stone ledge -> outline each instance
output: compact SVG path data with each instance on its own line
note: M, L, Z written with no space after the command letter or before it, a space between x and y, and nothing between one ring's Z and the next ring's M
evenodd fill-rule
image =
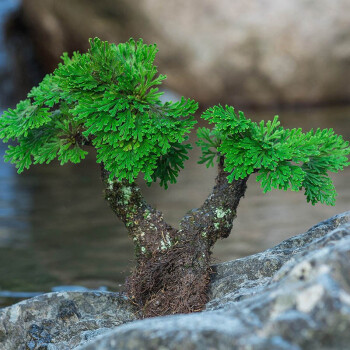
M335 216L314 226L305 233L293 237L266 251L241 259L216 265L210 291L211 299L204 312L185 315L178 315L141 320L137 320L134 311L126 299L117 293L99 292L74 292L51 293L16 304L0 311L0 348L5 350L20 349L78 350L145 349L196 349L200 350L211 349L312 350L345 349L350 342L350 246L350 211Z

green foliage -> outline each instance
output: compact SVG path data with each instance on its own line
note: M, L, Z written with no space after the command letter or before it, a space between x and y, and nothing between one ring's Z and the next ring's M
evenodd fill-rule
M184 161L188 159L187 152L192 147L188 144L173 143L168 153L159 158L158 158L156 170L152 175L152 180L156 181L158 177L160 180L160 185L165 187L166 190L168 186L167 183L175 183L177 177L180 170L184 168Z
M157 50L156 45L144 45L141 39L137 42L131 39L126 43L116 45L96 39L90 41L91 48L86 54L75 52L71 58L65 53L62 57L63 61L53 73L46 76L38 87L33 88L26 99L18 104L15 109L10 109L4 113L0 121L0 136L5 143L10 140L17 141L17 145L8 147L5 159L14 163L20 172L36 163L48 163L56 158L63 164L68 162L79 163L87 154L86 144L94 146L97 152L97 162L102 162L112 178L127 179L132 183L141 172L148 183L160 179L160 184L166 187L168 182L175 182L190 146L183 143L196 122L193 117L198 105L192 100L183 98L178 102L161 103L158 87L166 77L158 74L154 61Z
M90 41L91 48L84 55L76 52L70 57L64 53L62 57L63 61L53 73L46 76L41 83L30 91L28 98L4 113L0 120L0 137L4 142L17 141L17 145L9 145L4 159L14 163L20 172L34 164L48 163L57 158L62 165L68 162L79 163L87 154L87 146L94 146L97 152L97 162L102 163L112 178L125 179L132 183L141 173L148 184L158 180L166 189L169 183L175 183L179 172L183 168L190 145L186 143L188 134L196 122L192 116L197 109L197 103L192 100L183 98L177 102L161 103L158 87L166 77L158 74L154 61L157 50L156 45L145 45L140 39L137 43L133 40L117 45L96 39ZM210 108L202 114L202 118L213 124L215 128L198 128L198 145L203 150L199 163L205 163L207 167L214 165L215 159L223 158L229 181L245 178L253 173L258 173L257 179L266 193L273 188L297 191L304 189L307 200L314 204L318 202L334 205L336 193L328 172L337 172L349 164L347 157L350 151L347 143L331 129L310 131L304 134L301 129L283 129L276 116L272 121L256 123L245 117L243 112L236 113L233 107L219 105Z
M245 117L243 112L236 114L234 108L229 106L223 107L219 105L208 109L202 114L202 118L215 125L213 129L202 128L198 130L198 144L202 149L202 156L199 163L204 163L208 166L212 165L216 156L224 156L225 171L229 173L228 178L230 182L236 179L242 179L253 173L258 173L257 179L260 183L265 193L273 188L278 189L298 191L304 188L307 201L313 204L319 202L334 205L336 193L328 172L337 172L349 164L347 156L350 152L349 143L343 140L342 136L336 135L332 129L319 129L303 133L301 129L285 129L281 127L277 116L271 121L256 123Z
M197 133L198 141L196 142L197 146L201 147L202 151L202 155L200 159L199 164L206 164L206 167L214 166L214 159L217 158L217 162L219 160L218 155L217 149L220 145L221 141L220 136L220 132L215 128L211 130L207 128L203 127L197 129Z

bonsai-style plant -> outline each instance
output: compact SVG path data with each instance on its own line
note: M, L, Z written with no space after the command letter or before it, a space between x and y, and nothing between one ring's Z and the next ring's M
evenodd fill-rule
M158 87L166 77L158 74L154 61L157 50L156 45L146 45L140 40L115 45L96 39L90 41L91 47L85 55L75 52L71 58L63 53L62 62L53 73L46 76L41 83L30 91L27 99L19 102L15 109L8 109L0 119L0 136L4 142L17 141L17 145L9 145L4 159L15 164L19 173L33 164L49 163L57 158L62 165L68 162L77 163L84 159L90 149L95 147L105 189L105 196L112 210L125 225L134 244L136 265L125 285L126 293L138 307L143 316L151 316L200 311L207 301L207 291L210 278L211 249L217 240L229 236L240 199L245 195L247 179L255 172L264 192L276 189L298 191L303 190L308 202L334 205L336 193L328 172L337 172L349 164L347 156L350 152L347 142L331 129L315 130L303 133L301 129L284 129L276 117L271 121L256 123L245 117L243 112L236 113L233 107L215 106L206 110L200 117L212 124L212 128L199 128L197 145L203 150L199 161L208 167L216 165L218 172L212 192L200 207L186 213L176 229L166 222L161 212L150 206L143 197L137 182L145 180L148 185L157 182L166 189L169 183L174 183L185 162L190 145L187 136L197 122L193 117L198 105L194 100L182 98L177 102L161 102Z

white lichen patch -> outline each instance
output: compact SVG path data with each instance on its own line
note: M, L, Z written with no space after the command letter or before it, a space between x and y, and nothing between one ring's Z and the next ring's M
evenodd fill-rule
M276 296L276 300L271 311L271 319L277 318L279 315L292 308L295 302L293 295L289 294L281 295L280 293L276 293L272 292L271 295L272 299L275 295Z
M132 191L131 187L125 186L121 188L121 189L123 196L122 198L123 202L124 205L128 204L128 203L130 200L132 193Z
M169 247L172 245L169 234L167 233L166 232L165 238L166 242Z
M170 237L168 233L167 232L165 236L163 236L164 239L160 241L160 248L162 251L166 250L172 246L172 243Z
M151 213L147 208L143 214L143 216L145 219L149 219L151 217Z
M166 250L168 248L166 244L162 239L160 242L160 247L162 251Z
M308 278L312 271L312 266L309 261L305 261L295 266L291 271L291 275L296 278L300 280L304 280Z
M217 208L215 211L216 217L220 219L221 218L222 218L231 213L231 210L230 209L224 210L220 208Z
M322 264L318 269L318 273L321 274L327 274L330 272L331 268L328 266L324 264Z
M18 322L17 321L20 316L20 311L21 311L19 306L17 305L13 305L10 309L10 316L9 321L12 323Z
M149 226L150 229L156 231L157 231L157 228L154 224L150 223Z
M307 313L311 311L321 299L324 293L324 289L323 286L319 285L314 285L302 291L297 295L296 299L296 303L297 309L303 312Z
M346 304L350 305L350 295L344 291L342 289L339 294L339 297L340 301Z
M170 237L168 233L167 232L164 236L162 233L163 238L164 239L160 240L160 250L162 251L166 250L172 246L172 243Z
M113 190L114 185L114 181L113 181L109 179L107 181L108 185L108 189L111 190Z

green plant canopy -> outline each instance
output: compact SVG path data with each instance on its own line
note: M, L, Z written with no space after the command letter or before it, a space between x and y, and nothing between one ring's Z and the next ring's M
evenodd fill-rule
M103 162L105 169L110 172L110 179L126 179L132 183L141 172L148 183L160 179L162 185L167 186L167 182L174 182L187 157L187 152L191 145L185 143L186 137L196 122L192 115L197 109L197 103L190 99L182 99L177 102L161 102L158 87L167 76L158 75L154 61L157 50L156 45L145 45L141 39L137 42L131 39L126 43L115 45L96 38L90 41L91 48L84 54L75 52L70 59L66 53L62 57L63 61L53 73L46 76L38 87L33 88L26 99L18 104L15 109L10 109L4 113L0 121L0 136L4 141L15 140L18 145L8 147L5 159L15 164L19 173L32 164L48 163L57 157L61 164L68 162L79 163L87 154L86 144L94 146L97 152L97 162Z

